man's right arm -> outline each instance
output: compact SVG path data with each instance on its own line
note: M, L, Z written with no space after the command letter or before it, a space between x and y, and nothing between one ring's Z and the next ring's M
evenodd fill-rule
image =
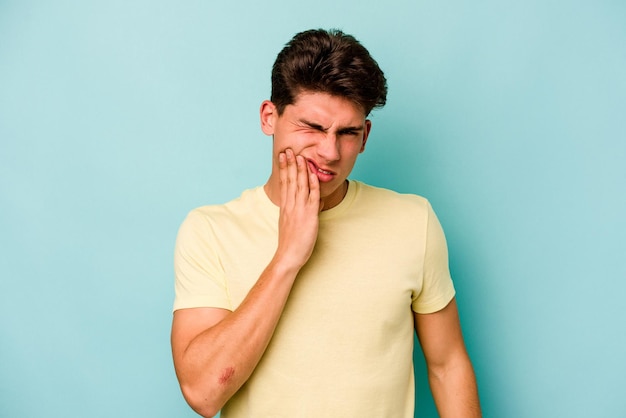
M310 172L302 156L296 157L290 149L279 155L281 195L278 246L274 256L244 300L234 311L213 308L178 309L174 314L171 338L174 364L183 395L192 408L201 415L207 417L214 416L228 400L247 380L255 369L272 337L298 272L311 255L317 236L320 205L319 184L316 175Z

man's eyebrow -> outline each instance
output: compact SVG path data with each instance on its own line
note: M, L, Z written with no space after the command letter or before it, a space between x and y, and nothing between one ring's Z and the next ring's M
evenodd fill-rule
M314 122L309 121L305 119L301 118L302 119L298 119L298 123L305 125L313 129L321 131L326 132L328 128L325 128L319 124Z
M325 132L327 132L329 128L325 128L319 124L314 122L309 121L305 119L299 119L298 122L307 126L313 129ZM337 130L339 132L360 131L364 129L364 125L360 125L356 126L352 126L342 127Z
M357 126L350 126L341 128L337 131L342 132L361 131L364 130L364 125L361 125Z

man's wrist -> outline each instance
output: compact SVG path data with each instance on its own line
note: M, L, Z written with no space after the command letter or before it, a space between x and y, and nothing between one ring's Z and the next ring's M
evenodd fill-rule
M272 274L286 279L288 278L295 279L303 264L298 263L291 260L287 257L281 256L277 254L272 260L269 265L268 268Z

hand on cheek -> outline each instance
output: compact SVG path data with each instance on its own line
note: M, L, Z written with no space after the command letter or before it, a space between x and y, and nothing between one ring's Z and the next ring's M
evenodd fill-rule
M319 220L318 215L321 209L319 183L316 175L310 171L307 163L304 157L294 154L293 150L287 149L279 154L279 166L280 190L279 243L277 253L285 257L292 267L301 268L309 258L312 252L317 236Z

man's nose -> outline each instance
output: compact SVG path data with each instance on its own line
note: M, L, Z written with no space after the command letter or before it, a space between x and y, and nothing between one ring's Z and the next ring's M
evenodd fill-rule
M340 160L339 142L336 134L332 133L327 133L320 141L317 145L317 154L327 162L332 162Z

